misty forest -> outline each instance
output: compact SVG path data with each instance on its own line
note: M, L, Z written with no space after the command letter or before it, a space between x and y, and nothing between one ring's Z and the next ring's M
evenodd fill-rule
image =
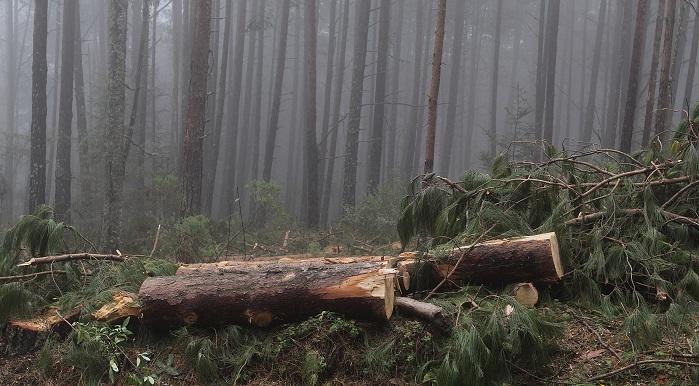
M360 385L699 384L699 87L695 74L699 44L699 1L689 0L0 0L0 315L0 385Z

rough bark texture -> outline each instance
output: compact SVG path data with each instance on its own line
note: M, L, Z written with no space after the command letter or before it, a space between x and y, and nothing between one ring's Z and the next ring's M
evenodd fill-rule
M274 323L304 319L323 311L339 312L353 318L386 320L391 317L394 304L393 282L396 270L385 269L382 263L322 264L304 262L293 266L272 264L256 269L231 271L221 275L190 275L150 278L144 282L139 292L143 307L143 322L161 328L193 324L214 325L235 323L263 327Z
M29 212L33 212L36 207L46 202L45 192L46 188L46 132L47 98L46 92L47 82L47 56L48 0L35 0L32 47L32 116L31 120L30 155L29 200Z
M371 5L371 0L357 0L356 4L355 17L356 22L355 27L353 58L353 64L348 122L345 151L343 197L342 204L346 207L354 207L356 196L358 150L362 103L362 97L367 47L367 43Z
M210 41L210 30L211 0L199 0L196 4L194 20L194 33L191 58L191 76L184 139L183 196L182 211L183 215L199 214L201 210L201 196L203 160L202 156L204 131L205 109L207 94L208 52Z
M56 219L70 223L71 193L71 142L73 108L73 99L75 28L75 20L77 0L65 0L63 6L63 14L61 64L61 80L58 127L55 178L55 213Z
M278 129L281 104L281 96L283 85L287 46L289 19L290 0L283 0L281 7L281 14L277 60L275 65L276 71L268 129L265 148L265 156L263 166L263 178L266 182L271 180L272 167Z
M428 121L425 152L424 173L431 173L434 168L434 153L436 132L437 120L437 104L439 95L444 38L446 11L446 0L438 0L437 16L432 63L432 72L431 83L428 100ZM502 0L498 0L501 8Z
M631 59L631 65L628 77L628 86L625 104L625 109L623 122L621 132L620 149L626 153L630 153L633 134L634 120L636 113L636 104L639 82L639 77L645 44L646 27L646 23L649 5L649 0L639 0L637 4L637 12Z
M537 235L514 239L495 240L470 246L456 248L444 258L435 259L429 258L435 271L425 270L428 276L434 273L435 277L421 278L429 280L441 280L448 276L448 281L454 282L458 284L488 284L493 285L524 282L549 283L557 283L563 275L558 243L554 232ZM415 253L407 253L400 256L406 260L399 264L399 270L409 270L413 279L421 279L414 271L420 265L411 260Z

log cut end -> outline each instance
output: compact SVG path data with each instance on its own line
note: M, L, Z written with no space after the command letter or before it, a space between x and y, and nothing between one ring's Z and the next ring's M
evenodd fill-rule
M141 313L141 309L138 304L137 295L126 292L117 292L113 294L112 301L104 305L99 309L91 314L95 320L109 323L122 320L128 317L139 317Z
M538 291L535 286L531 283L520 283L515 285L512 292L518 302L523 305L527 307L534 307L538 303L539 297Z

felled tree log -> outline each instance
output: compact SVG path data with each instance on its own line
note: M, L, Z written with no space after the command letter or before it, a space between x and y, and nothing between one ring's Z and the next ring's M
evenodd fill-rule
M72 327L68 324L78 319L80 312L79 308L61 315L56 307L50 307L43 312L29 319L17 320L11 320L7 322L3 336L7 342L6 348L9 354L23 354L36 351L51 334L57 334L65 337Z
M289 256L266 257L262 259L255 258L255 260L248 261L232 260L221 261L212 263L202 263L186 264L179 267L175 275L201 274L210 273L223 273L238 270L247 270L275 264L297 264L311 262L315 262L321 264L347 264L361 262L388 262L389 258L384 256L358 256L336 257L317 257L302 255L287 255Z
M470 246L456 248L446 257L433 260L437 275L441 278L448 277L448 281L464 284L489 284L493 285L523 282L548 283L557 283L563 275L563 269L561 264L559 248L555 232L542 234L514 239L495 240Z
M300 320L324 311L334 311L353 318L387 320L391 317L394 305L394 281L397 270L386 268L383 263L365 262L342 264L329 264L303 261L295 264L274 263L253 267L242 267L221 272L149 278L141 286L139 296L143 307L142 319L144 323L160 328L194 324L207 325L235 324L263 326L286 321Z

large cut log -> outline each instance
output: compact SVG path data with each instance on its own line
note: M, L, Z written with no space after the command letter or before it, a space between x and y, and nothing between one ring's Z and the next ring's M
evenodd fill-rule
M277 263L245 266L220 272L149 278L142 284L139 295L143 308L142 321L159 329L193 324L208 325L235 324L263 326L286 321L300 320L324 311L334 311L356 319L388 320L392 315L394 304L394 281L397 270L386 268L384 263L364 262L341 264L329 264L305 261L294 264Z
M486 284L498 284L524 282L555 283L559 281L563 275L558 242L554 232L512 239L495 240L471 246L456 248L447 257L436 262L436 266L442 278L449 275L449 280L465 283Z
M197 263L181 265L176 271L176 275L200 274L209 273L224 273L233 270L247 270L269 265L274 264L295 264L311 262L316 262L326 264L345 264L361 262L388 262L390 257L384 256L358 256L336 257L322 257L307 255L286 255L282 256L258 258L249 261L233 260L228 260L209 263Z

